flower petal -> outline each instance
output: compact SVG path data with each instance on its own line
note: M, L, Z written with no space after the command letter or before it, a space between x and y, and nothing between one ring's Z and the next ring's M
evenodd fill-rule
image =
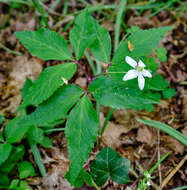
M146 65L140 60L139 59L138 66L139 67L143 67L143 69Z
M145 80L143 76L144 75L139 74L138 77L138 85L141 91L142 90L143 90L145 84Z
M135 68L137 66L137 62L135 60L128 56L126 56L125 60L131 67Z
M139 75L137 75L137 71L133 69L134 70L130 70L124 75L123 80L124 81L130 80L135 78Z
M152 74L150 73L151 72L145 69L142 71L142 75L145 77L147 77L152 78Z

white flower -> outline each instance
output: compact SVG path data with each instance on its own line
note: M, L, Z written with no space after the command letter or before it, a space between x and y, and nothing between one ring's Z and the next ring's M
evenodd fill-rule
M145 80L144 77L147 77L152 78L152 75L149 70L143 69L147 66L140 60L139 59L138 64L135 60L128 56L126 56L125 60L130 66L134 68L135 69L130 70L124 75L123 80L124 81L130 80L135 78L138 77L138 85L141 91L142 90L143 90L145 84Z
M151 182L149 181L147 181L147 186L151 186Z

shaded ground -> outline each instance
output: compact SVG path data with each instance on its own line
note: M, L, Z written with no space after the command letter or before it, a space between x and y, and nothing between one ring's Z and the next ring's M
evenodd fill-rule
M157 106L154 111L150 113L141 111L140 112L129 110L121 110L115 111L104 134L101 145L95 148L90 160L95 155L100 148L107 146L114 148L122 155L131 160L132 170L130 174L130 184L117 186L110 181L102 188L106 190L111 190L124 189L128 185L136 189L142 169L149 169L158 159L158 151L161 156L171 150L170 156L161 164L161 168L154 173L155 179L153 180L155 185L154 189L158 189L157 186L164 181L166 177L179 163L186 155L187 149L180 143L166 134L145 126L137 122L135 118L146 117L163 122L169 125L187 135L187 90L185 81L187 80L187 48L186 44L187 40L186 26L184 17L185 13L176 14L176 12L168 10L161 11L158 15L148 18L151 13L151 9L141 13L136 10L127 10L125 17L122 24L121 37L125 36L125 29L133 25L137 25L142 29L171 25L176 27L165 36L161 43L168 50L168 61L160 64L158 72L162 74L176 91L176 96L169 100L163 100L161 105ZM14 55L0 48L0 114L3 114L8 120L14 117L14 113L21 101L21 89L27 76L34 80L44 68L56 62L45 62L35 57L32 57L16 39L14 33L15 31L28 29L33 30L37 29L39 25L39 17L37 12L32 8L25 6L10 9L9 5L4 4L0 4L0 42L5 46L15 51L22 52L21 56ZM35 189L51 189L68 190L73 189L63 177L68 168L68 160L65 136L63 132L57 132L50 136L53 138L53 149L44 149L40 148L44 161L45 165L48 170L48 176L44 179L37 177L28 179L29 184ZM67 23L71 23L73 18L72 15L62 17L60 16L63 5L60 3L53 12L49 12L48 20L50 28L59 32L67 38L71 25L68 27ZM114 27L116 12L113 10L102 11L94 12L93 15L100 20L101 24L109 30L112 36L114 35ZM167 183L163 189L169 189L187 184L187 170L184 164ZM84 88L88 85L84 73L79 72L72 81ZM69 5L68 14L72 13L84 7L84 4L74 1L70 1ZM104 121L109 108L102 108L102 112L100 116L101 125ZM86 186L79 189L84 190L93 189ZM47 1L46 6L50 7L52 1ZM32 156L30 154L26 154L29 158L34 163ZM105 4L116 3L119 1L110 1ZM94 5L98 2L93 0L91 3ZM86 59L82 59L82 63L86 63Z

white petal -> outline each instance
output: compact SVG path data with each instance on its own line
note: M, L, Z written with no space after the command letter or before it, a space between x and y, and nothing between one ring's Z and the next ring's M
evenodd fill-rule
M137 66L137 62L135 60L128 56L126 56L125 60L131 67L135 68Z
M142 75L146 77L152 78L152 73L151 75L150 71L149 71L145 69L142 71Z
M130 70L124 75L123 80L124 81L130 80L136 78L137 76L137 71L133 69L134 70Z
M144 75L139 74L138 79L138 85L141 91L142 90L143 90L145 84L145 80L143 76Z
M143 67L143 69L146 65L140 60L139 59L138 66L139 67Z

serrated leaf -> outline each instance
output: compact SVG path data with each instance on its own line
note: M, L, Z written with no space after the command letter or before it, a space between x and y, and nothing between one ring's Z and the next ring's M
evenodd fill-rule
M94 26L93 20L90 14L87 9L85 9L76 17L75 24L70 32L70 41L73 49L78 60L83 56L85 50L95 39L95 35L93 32L93 24Z
M66 117L67 113L70 109L78 100L83 93L83 90L77 86L73 85L65 85L57 90L48 100L38 106L34 112L29 115L24 117L20 123L21 126L29 126L33 125L40 126L45 126L46 123L51 123L63 118Z
M52 66L45 69L40 75L33 83L33 85L29 88L28 92L23 101L21 105L18 109L19 110L29 105L37 105L41 103L51 96L57 89L59 86L64 84L64 82L62 79L62 77L66 78L68 80L73 76L76 70L76 64L72 63L66 63L55 66Z
M166 48L162 47L158 48L157 48L155 52L157 57L159 60L159 61L164 62L168 61L167 60L167 52Z
M31 162L25 161L18 163L18 166L17 164L20 179L22 179L26 178L30 176L34 176L36 175L35 170Z
M105 76L102 76L97 78L90 84L89 91L100 104L104 106L109 106L113 108L120 109L131 108L136 110L140 110L145 109L146 104L159 104L160 98L156 95L150 92L143 92L138 89L133 88L129 88L123 83L112 79Z
M25 98L28 92L28 90L32 85L33 84L31 80L27 77L26 78L24 85L22 89L22 99L26 99Z
M139 30L134 32L133 34L128 37L126 41L121 43L121 44L115 53L112 62L115 63L120 63L124 61L126 56L135 57L145 56L150 54L151 52L151 50L153 50L158 46L163 35L167 32L173 28L171 27L161 27L159 28L155 28L147 30ZM128 42L129 40L134 47L134 48L132 52L128 50Z
M70 162L69 175L70 176L68 180L73 186L83 166L84 162L88 160L88 157L90 152L94 145L98 131L99 122L98 121L98 116L96 112L93 107L92 103L87 95L85 95L77 104L70 113L66 125L66 129L65 131L67 140L68 148L68 153ZM76 133L76 138L75 136Z
M8 143L2 144L1 142L0 145L0 165L7 160L10 154L12 149L12 145Z
M31 54L36 56L44 60L73 60L73 58L70 50L68 45L62 36L54 31L51 31L47 29L41 28L43 29L38 29L38 31L28 31L28 30L16 32L15 34L18 39L22 42L24 46Z
M93 31L95 32L96 36L96 40L91 44L90 49L91 52L96 59L100 61L105 63L109 63L111 54L111 40L109 32L104 28L100 26L97 22L97 21L94 20L94 24Z
M30 126L21 126L19 123L23 117L24 116L21 116L17 117L11 120L6 124L5 129L5 133L6 141L10 143L14 143L17 142L22 139L26 132L29 130Z
M127 159L123 157L122 157L116 152L112 149L108 147L101 150L101 151L96 157L94 161L90 164L91 174L96 184L100 186L104 185L106 181L107 181L109 177L115 182L119 184L124 184L128 182L129 181L128 172L129 174L130 165L130 161Z
M168 88L164 90L163 93L164 98L170 98L174 96L176 92L175 89L171 88Z

